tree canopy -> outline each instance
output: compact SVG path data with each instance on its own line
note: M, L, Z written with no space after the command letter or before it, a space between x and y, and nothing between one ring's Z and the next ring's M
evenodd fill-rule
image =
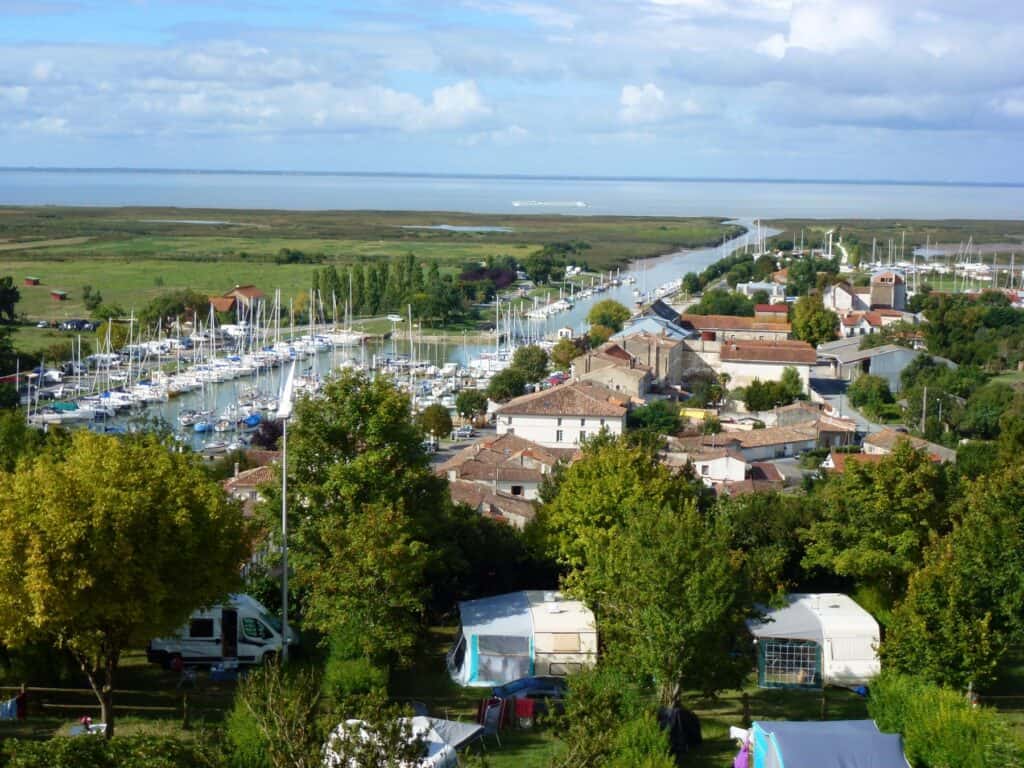
M630 310L622 304L612 299L605 299L592 306L587 316L587 321L593 326L603 326L611 329L616 333L622 330L623 325L632 316Z
M740 293L718 289L705 291L698 303L688 310L691 314L706 315L727 315L753 317L755 313L753 301Z
M800 297L794 305L792 315L792 327L794 338L808 342L815 347L823 343L837 339L839 320L837 315L824 307L821 295L814 294Z
M436 438L447 437L452 433L453 424L449 410L443 405L436 403L426 407L418 416L417 421L424 432Z
M488 399L486 393L480 390L474 389L462 389L456 396L456 410L460 416L466 419L471 419L486 413L488 405Z
M518 347L515 351L511 363L511 367L521 372L527 383L537 383L546 377L548 373L548 353L538 345L531 344Z
M81 666L100 702L109 738L114 728L113 691L120 654L179 628L194 609L224 597L240 583L239 570L249 551L249 535L238 503L227 499L221 487L207 478L194 454L173 452L153 434L116 438L78 430L64 443L57 443L22 464L12 473L0 474L0 637L12 646L43 639L67 648Z
M557 370L568 371L572 362L580 353L579 349L572 339L562 338L556 343L551 352L550 356L551 362Z
M509 367L493 375L487 387L487 397L496 402L505 402L523 394L527 381L521 370L514 367Z
M20 299L20 291L14 283L13 277L9 276L0 277L0 321L4 321L8 323L13 323L16 318L16 305Z

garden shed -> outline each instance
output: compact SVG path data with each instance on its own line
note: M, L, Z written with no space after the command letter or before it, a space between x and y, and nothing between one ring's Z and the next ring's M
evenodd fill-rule
M761 687L778 688L821 688L827 685L852 686L865 684L880 672L877 649L880 639L879 625L872 616L847 595L832 593L818 594L791 594L787 596L787 605L779 609L766 610L764 619L747 621L757 646L758 683Z
M461 626L455 642L448 654L448 667L452 679L461 685L478 686L500 685L526 676L539 675L564 676L595 664L597 657L597 632L593 613L578 601L564 599L560 593L552 591L522 591L459 603Z

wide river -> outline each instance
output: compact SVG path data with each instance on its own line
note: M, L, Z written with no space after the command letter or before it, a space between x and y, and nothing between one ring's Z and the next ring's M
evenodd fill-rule
M817 218L1024 219L1024 186L777 181L666 180L547 177L459 176L146 171L34 170L0 169L0 205L156 206L314 210L405 210L456 211L494 214L551 213L680 216L721 216L731 218Z

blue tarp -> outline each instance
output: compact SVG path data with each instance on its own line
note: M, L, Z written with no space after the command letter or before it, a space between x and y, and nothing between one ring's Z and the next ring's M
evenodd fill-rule
M754 768L908 768L900 735L881 733L872 720L848 720L844 721L760 721L753 723Z

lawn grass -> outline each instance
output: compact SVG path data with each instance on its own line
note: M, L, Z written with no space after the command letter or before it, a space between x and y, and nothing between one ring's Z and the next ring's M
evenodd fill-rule
M342 270L357 262L372 264L413 253L420 262L437 261L443 273L456 274L469 262L481 262L489 257L510 256L521 261L545 244L559 242L586 242L583 259L594 269L602 270L626 264L631 259L660 255L680 248L714 244L740 229L716 219L562 216L494 216L447 213L222 211L145 208L44 208L0 208L0 276L12 275L22 291L18 311L33 319L57 320L88 316L82 300L82 286L89 285L101 293L105 302L138 309L162 291L181 287L219 295L238 284L254 284L269 294L279 287L286 301L309 290L313 270L331 263ZM506 226L509 232L458 232L406 228L444 223L460 226ZM283 248L298 251L320 260L320 264L275 264L274 259ZM52 289L68 291L68 301L54 302L48 294ZM179 223L184 219L229 222L202 226ZM40 287L21 286L24 276L41 277Z

